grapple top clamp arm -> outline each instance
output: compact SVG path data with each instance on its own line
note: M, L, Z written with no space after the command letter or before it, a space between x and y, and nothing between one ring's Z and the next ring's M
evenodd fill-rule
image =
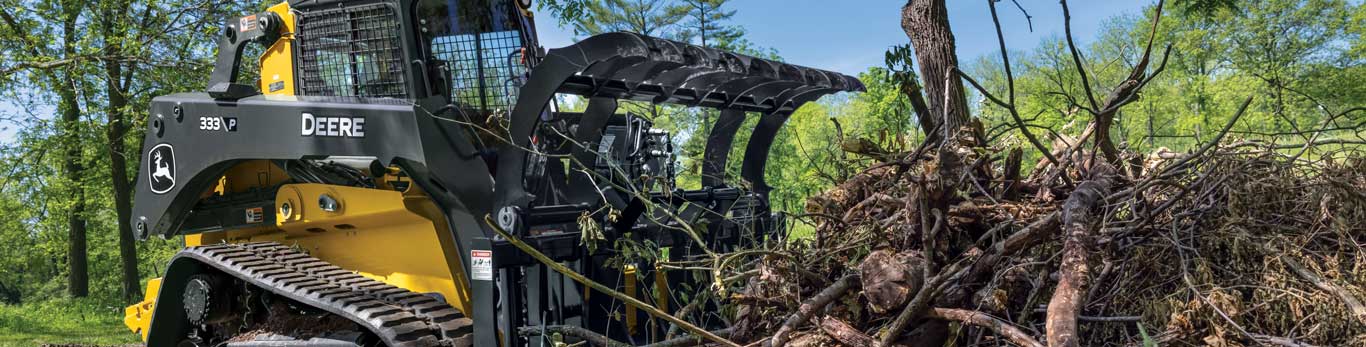
M268 45L280 37L280 32L284 25L280 16L270 11L228 19L223 27L223 31L218 40L218 53L208 85L207 94L216 99L239 99L258 94L258 90L251 85L239 84L237 80L242 54L248 44L257 43Z

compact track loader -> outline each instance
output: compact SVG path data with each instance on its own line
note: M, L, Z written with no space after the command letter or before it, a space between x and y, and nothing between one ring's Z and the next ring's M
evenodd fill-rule
M825 94L864 89L859 81L846 75L630 33L601 34L549 52L539 49L528 0L290 0L258 13L225 21L207 91L160 96L152 102L131 222L139 238L184 236L185 248L172 258L162 277L149 281L146 300L126 309L125 323L151 346L539 346L553 337L534 330L549 325L575 326L635 345L661 340L668 325L548 268L498 234L503 231L584 276L672 312L682 306L671 290L704 284L683 271L665 271L646 261L621 261L619 241L646 243L668 250L654 258L678 260L700 255L702 246L723 251L768 238L783 222L769 207L764 167L774 137L794 109ZM618 110L627 104L720 110L701 157L701 189L677 188L674 140L647 116ZM757 118L735 179L726 177L728 156L746 117ZM258 81L238 82L243 57L252 46L261 51ZM587 105L581 113L556 109L556 95L575 95ZM698 324L714 328L725 324L715 319Z

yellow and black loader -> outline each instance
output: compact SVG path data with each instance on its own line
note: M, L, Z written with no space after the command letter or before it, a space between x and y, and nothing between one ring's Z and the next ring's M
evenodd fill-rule
M162 277L149 282L146 301L126 308L125 323L151 346L540 346L546 336L525 331L549 325L573 326L640 345L661 339L663 330L641 314L544 266L494 232L500 228L583 275L664 308L679 307L668 290L690 280L681 273L658 271L653 264L620 264L611 240L628 239L668 248L667 260L696 256L699 242L715 248L735 247L768 237L783 221L769 206L763 168L775 135L794 109L825 94L864 89L858 80L841 74L630 33L598 34L563 48L544 51L537 42L529 0L290 0L258 13L227 20L219 37L217 59L206 92L165 95L152 100L132 220L138 238L184 236L185 248L172 258ZM700 190L675 187L675 141L645 116L617 111L624 101L721 110L706 140ZM726 165L732 144L746 117L758 117L740 163L740 177L728 179ZM261 48L259 81L238 82L244 51L254 45ZM575 95L587 104L581 113L555 109L556 95ZM705 236L698 241L680 230L699 225ZM601 238L609 247L587 247Z

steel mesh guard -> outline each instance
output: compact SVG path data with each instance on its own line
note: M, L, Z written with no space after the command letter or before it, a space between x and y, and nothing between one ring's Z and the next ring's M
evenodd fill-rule
M522 36L518 31L496 31L489 32L443 36L433 39L431 46L432 55L439 60L446 61L451 76L452 102L490 112L502 110L506 111L516 100L526 68L521 62Z
M301 57L301 95L350 96L408 98L408 93L405 78L399 21L391 7L383 4L372 4L351 7L303 12L299 20L299 37Z

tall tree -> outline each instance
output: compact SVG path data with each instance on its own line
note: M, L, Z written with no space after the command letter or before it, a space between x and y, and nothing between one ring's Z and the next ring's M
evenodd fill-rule
M150 98L162 93L201 89L205 79L183 79L178 76L207 76L211 66L206 61L216 43L216 30L205 30L220 25L222 18L253 11L253 4L238 4L223 0L101 0L98 6L98 26L105 58L98 61L105 89L93 93L102 95L106 101L104 139L107 143L105 155L108 159L108 179L116 209L122 293L126 301L135 302L142 298L138 270L138 258L131 220L132 195L134 180L129 176L130 168L135 168L141 149L141 133L132 131L144 120L137 115L145 115ZM125 12L137 14L132 16L120 14Z
M85 295L93 282L104 288L119 288L126 301L140 300L139 247L146 248L135 242L130 223L133 179L130 170L136 170L141 138L140 132L151 96L203 88L204 79L187 79L183 76L208 76L218 24L228 15L249 12L256 6L223 0L116 0L51 2L0 0L0 7L22 9L0 12L0 47L8 59L0 63L0 88L27 92L0 95L16 105L28 105L27 113L52 109L58 115L49 121L44 117L10 119L23 127L11 152L3 153L23 172L42 172L50 162L30 158L55 158L51 176L24 174L15 185L36 184L43 188L35 192L18 192L22 199L38 199L62 207L53 211L65 219L68 286L74 295ZM89 266L85 259L112 259L117 248L118 271L89 271L116 268L108 265ZM117 217L109 218L94 211L114 210ZM158 258L168 255L163 249L151 248ZM17 179L12 174L6 184Z
M1249 2L1222 19L1238 25L1238 30L1228 30L1225 37L1231 49L1225 57L1232 65L1262 81L1270 88L1271 105L1274 116L1273 126L1288 125L1297 132L1302 125L1286 112L1296 95L1306 92L1302 89L1305 74L1317 67L1313 63L1318 63L1336 56L1324 53L1338 49L1342 44L1344 30L1351 14L1350 6L1343 0L1311 0L1299 1L1278 0Z
M969 123L970 117L962 80L950 69L957 69L958 62L954 37L950 29L945 0L909 0L902 9L901 26L911 41L923 82L924 98L927 102L928 119L921 119L922 126L930 139L941 139L943 134L953 134L961 127ZM913 93L920 88L907 88L908 92ZM937 127L936 135L929 133ZM912 100L919 97L911 95Z
M582 14L573 19L576 35L592 35L609 32L623 31L637 33L649 36L667 37L674 34L675 27L687 14L688 8L666 2L649 0L598 0L584 3Z
M728 44L739 41L745 33L739 26L724 24L733 17L736 11L732 9L728 11L725 7L731 0L682 0L683 6L687 8L686 17L681 23L682 29L679 33L679 39L698 44L705 47L719 47L726 49Z
M107 59L102 62L104 70L105 94L107 101L107 127L105 133L107 142L111 183L116 211L119 237L118 241L122 274L121 292L126 302L136 302L141 295L137 265L137 254L131 222L131 201L132 183L128 176L127 153L124 138L128 130L128 100L129 86L137 67L120 59ZM147 20L151 6L146 6L139 17L119 15L131 5L128 0L111 0L100 3L101 35L105 45L104 52L107 57L122 57L125 52L124 41L128 38L123 34L134 31L129 29L132 19Z
M28 53L29 63L11 69L28 68L32 75L41 77L46 82L38 86L49 88L57 95L58 130L56 143L60 154L62 183L66 205L65 214L67 233L67 286L69 294L74 297L88 296L90 281L88 247L87 193L85 183L87 178L85 147L81 140L87 128L82 119L83 112L81 98L86 72L84 63L108 57L88 53L81 41L85 35L82 18L88 4L75 0L65 1L38 4L33 8L58 15L55 21L38 20L30 16L20 17L8 12L0 15L9 31L16 38L15 43ZM53 47L43 37L54 33L59 36L55 43L58 47Z

